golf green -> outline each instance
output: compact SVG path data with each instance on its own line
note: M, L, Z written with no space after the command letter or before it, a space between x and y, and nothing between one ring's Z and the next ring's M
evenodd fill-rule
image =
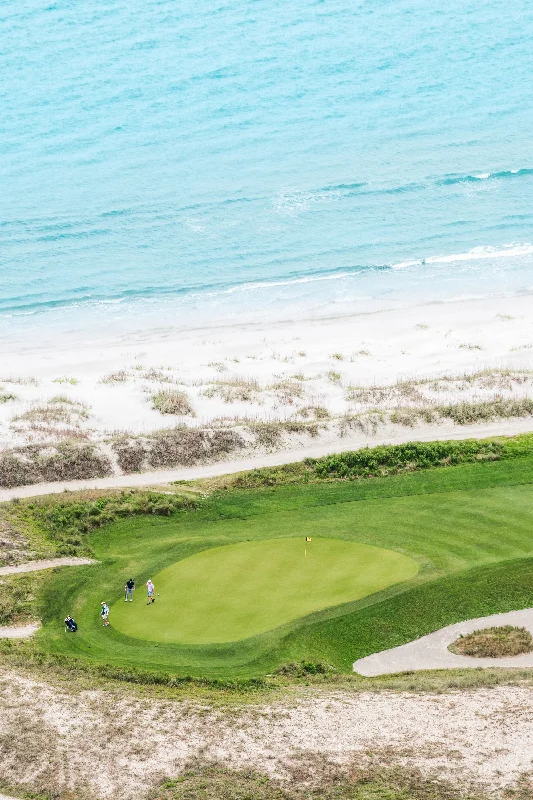
M152 577L156 590L156 602L147 606L145 591L138 589L134 601L126 603L122 599L113 605L110 616L115 629L129 636L156 642L191 644L211 644L237 641L262 633L319 610L356 600L414 576L419 569L415 561L397 552L354 542L314 537L308 544L303 537L254 541L210 548L175 563Z

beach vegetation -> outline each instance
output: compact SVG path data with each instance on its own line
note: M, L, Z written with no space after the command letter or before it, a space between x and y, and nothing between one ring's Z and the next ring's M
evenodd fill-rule
M0 379L1 383L6 383L24 386L38 386L39 383L38 379L32 376L7 376Z
M243 438L239 432L233 429L210 429L188 428L184 426L176 426L175 428L165 429L151 433L146 439L147 443L147 463L154 468L168 468L176 466L192 466L198 463L205 463L211 460L217 460L243 447L245 443Z
M108 385L113 385L127 382L131 374L126 369L121 369L108 373L101 378L100 383Z
M60 396L56 396L49 401L47 405L40 405L34 406L22 413L12 418L12 422L45 423L58 423L71 424L73 421L78 422L83 419L88 419L89 415L87 406L83 403Z
M327 420L331 418L331 415L327 408L321 405L310 405L302 407L298 411L298 415L304 418L312 417L316 420Z
M175 383L175 379L170 375L168 371L164 371L160 369L151 368L145 371L141 376L144 380L163 383Z
M262 391L259 384L256 380L237 377L211 382L207 388L201 393L208 398L220 397L225 403L242 402L256 402L258 393Z
M27 445L0 453L0 486L6 488L44 482L105 477L112 472L110 460L95 444L80 442L75 439L69 439L52 445Z
M533 638L530 632L525 628L506 625L478 630L462 636L449 646L449 650L456 654L482 658L498 658L514 656L533 651Z
M462 343L458 345L459 349L470 350L470 351L475 350L481 350L483 349L481 345L473 343Z
M291 404L295 401L293 400L302 398L304 394L304 387L298 380L294 379L286 378L274 384L269 388L274 391L278 401L283 404Z
M52 383L62 384L77 385L78 385L79 381L77 378L73 377L66 376L62 376L56 378L52 380Z
M330 355L330 358L335 360L342 361L344 360L344 356L342 353L338 352L335 352Z
M0 387L0 405L17 399L16 395L10 391L6 391L3 387Z
M346 769L314 753L307 753L292 761L288 779L281 780L257 772L251 769L233 770L219 763L197 761L187 764L178 777L164 779L150 795L150 800L487 800L477 793L465 795L461 787L454 787L440 780L420 774L417 770L385 767L377 763L366 766L359 765L357 769ZM524 795L515 800L526 800Z
M338 372L334 370L331 370L327 371L326 376L329 381L334 384L340 384L341 380L341 374Z
M216 370L216 371L221 373L227 371L228 369L227 365L222 362L210 362L209 361L208 366L209 367Z
M187 416L185 415L194 416L195 413L187 393L182 390L174 389L161 389L151 396L152 407L164 414Z

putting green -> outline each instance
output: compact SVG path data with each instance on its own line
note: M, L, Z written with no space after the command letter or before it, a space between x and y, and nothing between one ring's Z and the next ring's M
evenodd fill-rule
M414 576L418 570L417 564L411 559L397 552L363 544L339 540L314 538L309 544L303 537L254 541L208 549L179 561L152 577L156 590L156 602L147 607L145 590L138 588L133 604L119 600L111 607L110 620L115 629L129 636L157 642L196 644L220 643L237 641L272 629L296 619L325 608L356 600Z

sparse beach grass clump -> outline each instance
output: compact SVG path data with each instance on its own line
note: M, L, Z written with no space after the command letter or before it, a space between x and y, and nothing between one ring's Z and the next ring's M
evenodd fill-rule
M278 401L284 404L292 404L295 399L301 399L304 395L304 388L298 379L292 379L288 378L277 382L270 387L274 392Z
M3 387L0 387L0 405L11 401L15 401L18 397L13 393L4 389Z
M122 369L108 373L101 378L100 383L107 385L112 385L119 384L127 382L130 376L129 371Z
M257 402L261 387L258 381L251 379L235 377L211 382L202 393L206 398L221 398L225 403L242 402L246 402L250 403Z
M151 368L145 371L141 376L145 380L154 382L165 383L176 383L173 377L168 371L164 371L160 369Z
M507 625L498 627L491 627L475 631L469 634L462 636L450 645L448 649L455 654L481 658L499 658L519 655L533 651L533 637L526 628Z
M194 416L195 413L189 398L185 391L176 389L162 389L151 396L152 407L164 414L184 416Z
M54 383L61 384L78 385L79 381L77 378L69 376L62 376L55 378L52 382Z

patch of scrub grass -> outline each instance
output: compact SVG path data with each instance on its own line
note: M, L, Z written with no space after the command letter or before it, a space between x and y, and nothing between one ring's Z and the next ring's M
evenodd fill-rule
M330 762L322 756L313 753L293 758L288 768L290 772L289 780L277 780L250 769L242 770L231 770L220 764L195 762L188 764L177 778L166 778L150 795L150 800L467 800L461 789L422 775L415 770L394 769L375 766L366 768L359 766L357 770L346 770ZM469 794L469 800L483 800L481 796Z
M56 378L52 380L52 383L62 384L77 385L78 385L79 381L77 378L73 377L66 376L62 376Z
M152 368L142 373L141 377L145 380L163 383L175 383L174 378L169 373L159 369Z
M127 382L130 376L128 371L124 369L119 370L108 373L101 378L100 383L107 385L114 385Z
M481 658L498 658L532 652L533 648L533 637L526 628L507 625L498 627L491 627L475 631L469 634L462 636L449 646L450 651L457 654Z
M472 343L462 343L458 345L459 349L470 350L470 351L475 350L480 350L484 349L478 344Z
M16 395L14 393L7 391L1 387L0 388L0 404L3 404L17 399Z
M336 370L331 370L327 371L326 376L329 381L334 384L340 384L341 380L341 375L340 373L335 371Z
M220 397L225 403L242 402L252 402L256 401L258 393L262 390L257 380L236 377L223 380L218 380L213 382L203 391L203 395L209 398Z
M187 393L181 390L173 389L162 389L152 395L151 399L153 408L163 414L177 415L186 416L184 415L194 416L195 413Z
M45 571L17 575L0 576L0 625L22 625L38 619L38 610L37 597L46 580L50 579L50 574Z
M335 352L330 355L330 358L335 360L342 361L344 360L344 356L343 354L339 352Z
M274 384L270 387L275 393L278 400L284 404L291 404L295 401L293 400L302 398L304 394L304 388L298 379L284 379Z

